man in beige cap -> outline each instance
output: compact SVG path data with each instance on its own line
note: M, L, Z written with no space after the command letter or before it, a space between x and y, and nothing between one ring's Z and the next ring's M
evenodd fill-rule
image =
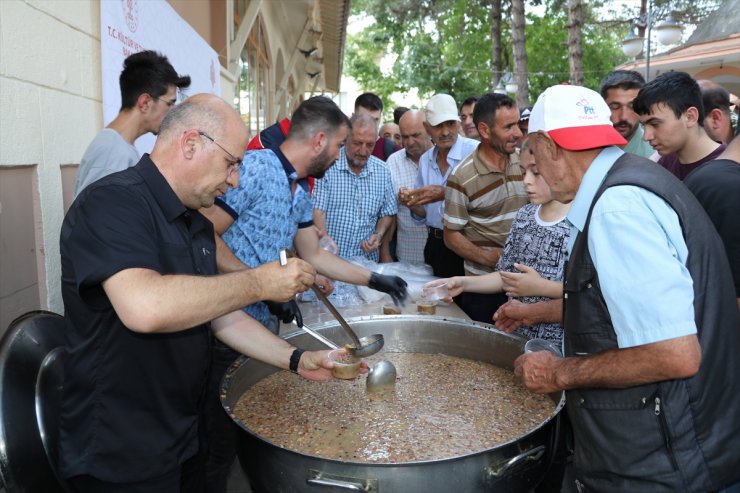
M693 195L670 172L646 159L620 150L625 141L612 126L609 108L598 93L583 87L565 85L549 87L539 98L530 115L529 134L538 169L558 201L572 203L567 217L572 226L568 265L564 277L564 359L546 351L523 354L514 362L515 373L533 393L565 391L574 440L574 471L577 490L605 492L642 491L660 492L729 490L740 486L740 448L735 444L740 433L740 358L740 321L727 258L718 235Z
M443 221L445 189L448 176L459 163L478 147L479 141L458 135L458 125L460 120L456 103L449 94L436 94L428 102L425 109L426 121L424 125L435 146L423 153L419 161L419 174L415 189L399 196L400 203L410 208L414 217L427 226L428 237L424 252L424 261L432 266L434 275L441 277L450 277L463 274L463 259L445 246L443 236Z

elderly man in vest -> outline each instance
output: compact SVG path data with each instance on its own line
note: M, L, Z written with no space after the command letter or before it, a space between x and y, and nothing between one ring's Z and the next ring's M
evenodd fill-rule
M564 283L564 359L542 351L521 355L515 362L515 373L533 392L546 393L565 390L575 443L574 472L579 491L612 492L637 491L664 492L704 492L735 488L740 476L740 418L740 320L727 258L718 235L690 192L670 173L646 159L616 148L625 143L609 121L610 111L598 93L582 87L563 85L549 88L540 96L531 113L529 130L538 168L558 201L572 203L568 218L573 228Z

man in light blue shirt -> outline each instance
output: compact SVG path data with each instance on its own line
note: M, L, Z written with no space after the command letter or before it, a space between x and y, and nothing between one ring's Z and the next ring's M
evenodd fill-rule
M542 351L522 355L514 362L515 373L533 393L565 392L574 439L574 473L579 491L716 491L740 481L740 450L733 442L740 433L740 362L736 356L740 346L740 321L726 255L718 235L690 192L668 172L650 161L616 148L626 142L611 126L608 107L595 91L582 87L562 85L546 89L534 106L530 120L530 140L539 170L558 202L573 202L567 218L572 225L569 263L564 277L564 359Z
M459 135L458 130L460 120L458 115L457 106L453 98L446 94L437 94L430 99L425 109L426 118L425 127L435 145L424 153L419 160L419 173L415 189L398 197L401 203L411 209L413 218L426 225L429 233L424 253L425 262L433 267L434 275L441 277L450 277L463 274L462 259L443 244L443 223L445 188L448 176L465 158L477 148L479 142Z

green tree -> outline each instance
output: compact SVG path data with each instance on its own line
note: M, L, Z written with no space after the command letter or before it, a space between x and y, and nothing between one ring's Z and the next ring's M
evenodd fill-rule
M509 0L355 0L352 9L353 18L367 18L376 20L356 35L348 36L344 68L346 74L354 77L364 89L376 92L383 98L387 108L395 106L390 94L416 88L423 99L437 92L448 92L459 102L471 95L491 91L498 75L494 70L494 44L492 38L492 14L494 6L501 2L502 15L501 32L501 63L503 71L515 72L512 51L511 8ZM539 16L532 13L531 5L538 5L539 0L527 1L526 24L524 30L530 103L549 85L581 79L585 86L597 89L604 75L628 59L621 51L621 40L627 35L632 20L640 15L640 7L604 13L601 0L581 3L582 17L580 40L583 59L582 79L572 77L568 53L568 0L547 0L545 15ZM654 17L660 20L669 10L685 25L697 23L717 7L721 0L653 0ZM386 74L381 72L379 61L385 55L395 56L395 61ZM527 97L521 94L516 98L521 105Z

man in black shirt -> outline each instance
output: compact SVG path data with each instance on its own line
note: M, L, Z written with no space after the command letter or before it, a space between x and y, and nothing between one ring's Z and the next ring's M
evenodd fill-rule
M242 353L315 380L332 378L326 351L303 352L271 333L240 309L262 299L286 301L314 283L315 269L299 259L290 259L284 268L274 261L254 269L217 276L213 225L197 211L238 183L242 152L247 143L247 131L238 114L219 97L203 94L191 98L167 114L151 156L145 155L135 167L108 176L87 187L74 202L63 223L61 234L62 279L67 357L60 420L59 472L77 492L143 491L173 492L198 490L203 479L186 462L198 452L199 415L208 372L212 335Z

